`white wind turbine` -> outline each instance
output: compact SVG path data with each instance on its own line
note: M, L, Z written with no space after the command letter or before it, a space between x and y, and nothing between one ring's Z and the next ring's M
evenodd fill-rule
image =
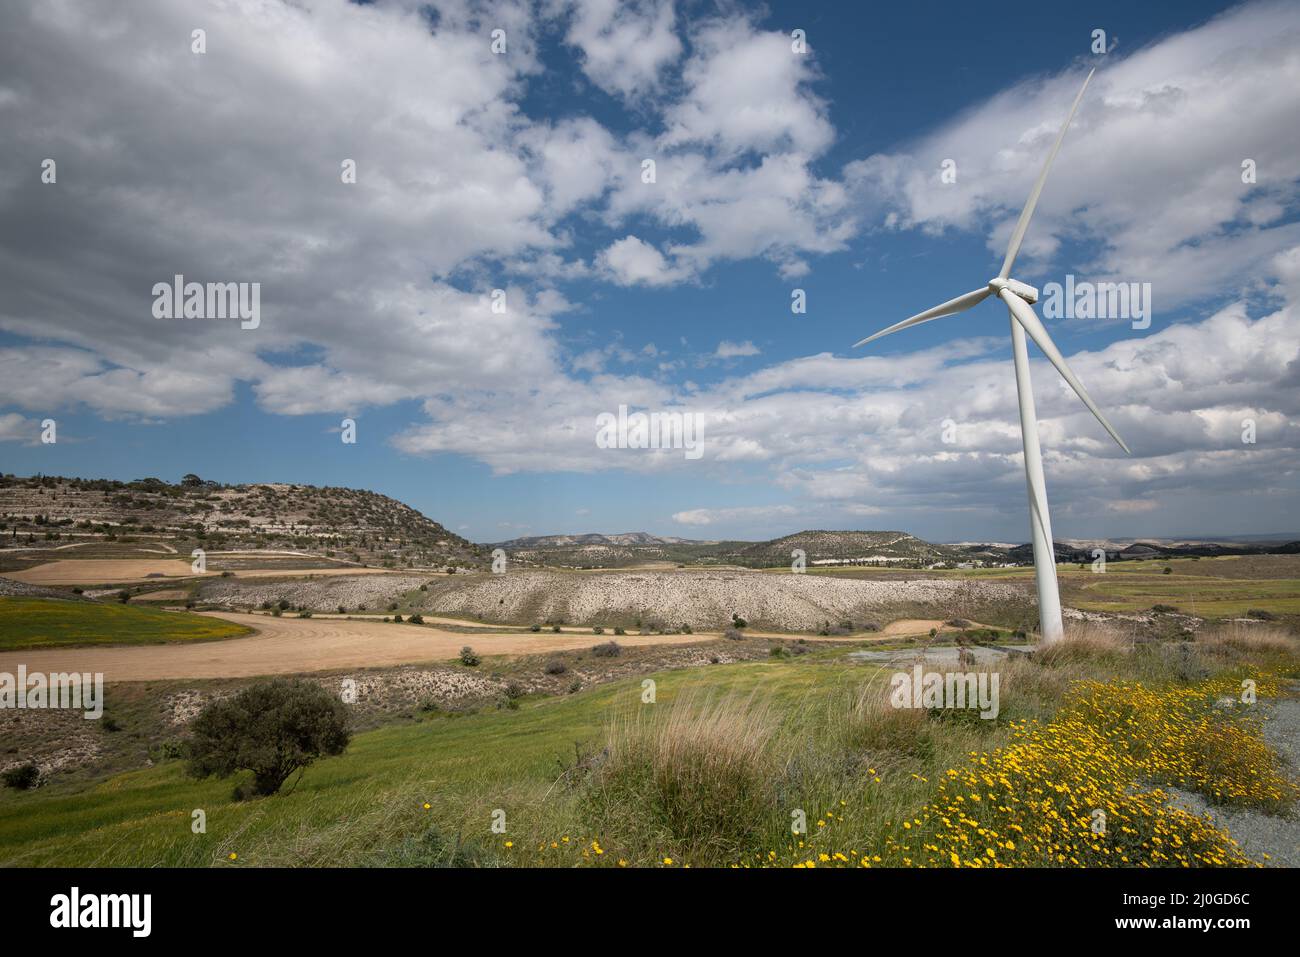
M1060 131L1016 225L998 276L979 288L902 321L856 343L855 347L908 327L964 311L995 294L1009 307L1010 323L1032 531L1032 539L1042 640L1046 643L1060 640L1064 633L1050 521L1027 352L1026 332L1124 452L1132 453L1089 396L1053 342L1031 305L1038 300L1038 289L1008 277L1052 164L1095 69L1085 80Z

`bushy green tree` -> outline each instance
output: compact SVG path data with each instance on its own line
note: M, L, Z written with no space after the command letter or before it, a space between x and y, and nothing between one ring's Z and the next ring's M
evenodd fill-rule
M254 794L275 795L290 776L322 756L340 755L350 742L349 715L344 704L317 684L299 679L277 679L248 687L231 698L210 703L192 723L189 769L196 777L227 777L240 770L252 770Z

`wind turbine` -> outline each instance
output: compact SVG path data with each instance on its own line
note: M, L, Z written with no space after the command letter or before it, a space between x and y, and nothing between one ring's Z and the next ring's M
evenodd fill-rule
M1032 339L1099 422L1126 453L1132 453L1092 400L1051 339L1032 307L1038 300L1038 290L1009 276L1050 169L1095 69L1088 74L1057 137L1015 227L999 274L984 286L904 320L856 343L854 348L902 329L967 310L995 294L1008 306L1031 521L1032 539L1042 642L1049 643L1062 639L1063 625L1051 529L1025 335Z

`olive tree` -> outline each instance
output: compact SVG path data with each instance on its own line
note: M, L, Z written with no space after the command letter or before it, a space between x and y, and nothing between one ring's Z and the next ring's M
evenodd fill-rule
M350 742L349 715L345 704L315 683L298 679L278 679L253 685L230 698L209 703L191 724L189 771L197 777L227 777L240 770L253 771L253 792L259 795L275 795L290 776L323 755L339 755Z

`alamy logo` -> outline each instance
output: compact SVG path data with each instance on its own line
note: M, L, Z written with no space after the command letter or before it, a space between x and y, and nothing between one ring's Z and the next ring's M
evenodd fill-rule
M182 274L176 274L172 283L158 282L151 288L154 299L152 310L153 316L160 319L222 319L239 318L241 329L257 329L260 324L260 283L236 282L186 282Z
M703 416L697 413L681 412L628 413L626 405L619 405L617 414L603 413L597 416L596 444L599 448L642 449L683 449L685 458L689 460L699 459L703 453L702 442Z
M911 674L897 671L891 678L890 704L896 708L957 709L979 708L980 718L995 719L999 712L999 673L974 672L924 673L921 664L916 664Z
M151 894L82 894L77 886L73 886L68 894L56 894L51 899L50 926L56 928L129 928L136 938L149 937L151 930Z
M103 713L103 673L54 673L28 672L25 665L19 665L17 675L7 672L0 672L0 709L63 709L82 710L86 720L99 719Z
M1141 330L1151 325L1152 309L1151 283L1123 282L1076 282L1073 274L1067 274L1065 284L1051 282L1044 284L1040 306L1045 319L1121 319L1132 320L1132 329Z

